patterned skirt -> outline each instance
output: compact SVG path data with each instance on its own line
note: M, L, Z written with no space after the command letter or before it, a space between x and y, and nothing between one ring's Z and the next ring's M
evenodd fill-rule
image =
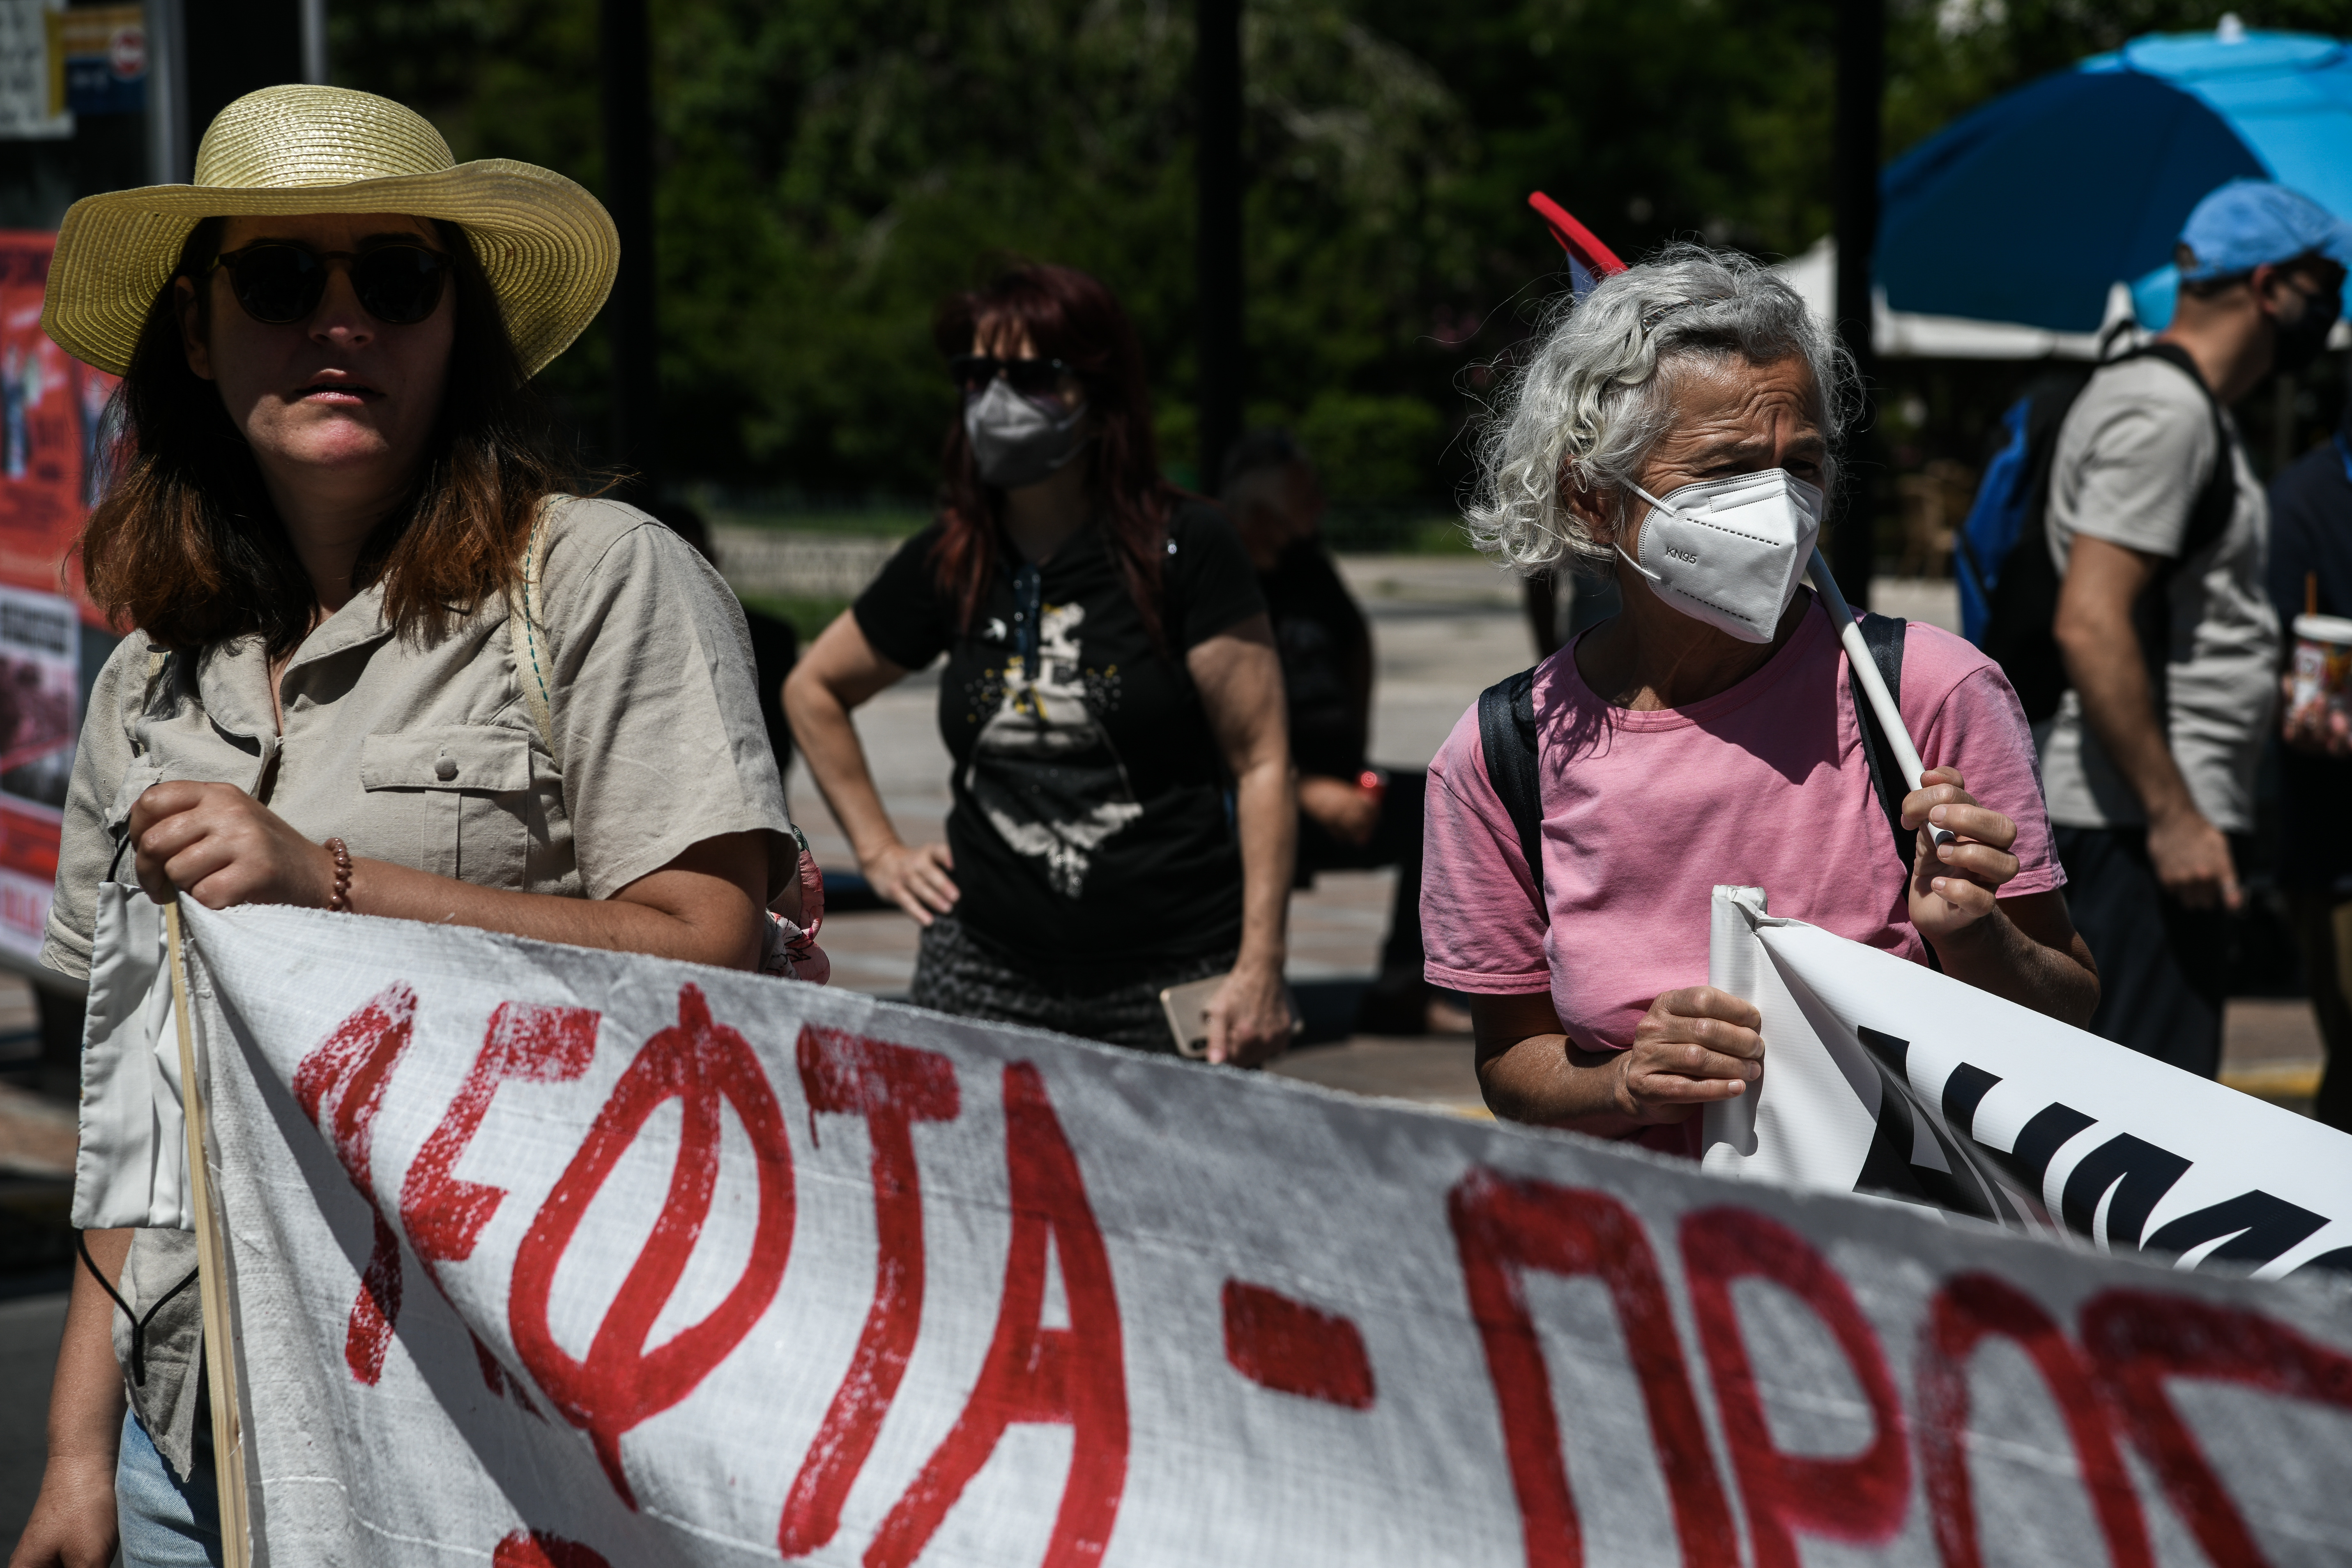
M1176 1047L1158 995L1162 989L1230 971L1237 956L1231 951L1180 960L1138 982L1101 991L1079 993L1052 988L1005 961L951 917L938 917L922 931L909 998L915 1005L951 1015L1032 1026L1134 1049L1173 1055Z

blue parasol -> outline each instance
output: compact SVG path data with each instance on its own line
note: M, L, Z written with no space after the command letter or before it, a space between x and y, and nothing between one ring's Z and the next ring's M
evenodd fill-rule
M2160 328L2172 311L2171 246L2195 202L2229 178L2275 179L2352 220L2352 48L2323 36L2244 30L2230 16L2212 34L2150 35L1997 99L1915 148L1884 172L1876 277L1895 310L2023 323L2065 332L2099 330L2112 283L2130 281L2142 324Z

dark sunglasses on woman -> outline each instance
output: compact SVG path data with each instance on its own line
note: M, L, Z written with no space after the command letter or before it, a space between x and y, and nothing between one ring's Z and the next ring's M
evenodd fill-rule
M983 392L989 384L1002 374L1015 393L1028 396L1044 396L1055 393L1069 367L1062 359L1040 357L1002 359L991 355L965 354L952 357L949 362L950 373L957 386L968 395Z
M232 291L246 312L258 323L278 325L308 321L323 298L331 262L347 266L355 297L369 315L388 325L413 325L428 318L438 305L449 267L448 257L419 245L391 244L359 251L319 251L291 241L263 241L219 255L207 271L225 267L230 273Z

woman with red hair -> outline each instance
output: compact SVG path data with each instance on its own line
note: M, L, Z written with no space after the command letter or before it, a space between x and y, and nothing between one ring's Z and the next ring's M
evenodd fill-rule
M923 926L911 999L945 1012L1033 1025L1143 1049L1174 1048L1159 998L1163 988L1227 973L1209 1010L1209 1057L1247 1065L1276 1053L1291 1036L1281 973L1296 825L1279 665L1254 571L1224 514L1160 478L1139 346L1125 312L1100 281L1066 267L1025 266L945 303L934 333L963 398L944 448L940 516L901 549L861 597L816 640L785 683L786 711L813 773L874 887ZM883 809L849 711L944 653L939 724L955 766L947 843L905 844Z

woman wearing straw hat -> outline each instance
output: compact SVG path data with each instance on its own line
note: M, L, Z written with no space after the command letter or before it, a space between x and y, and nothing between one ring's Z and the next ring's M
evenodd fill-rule
M90 597L132 627L96 683L75 768L44 963L78 977L110 962L95 908L131 879L159 901L180 892L211 908L262 900L432 921L746 968L762 963L766 905L799 912L790 823L761 721L742 617L720 578L684 542L633 508L564 495L566 477L527 384L597 313L618 258L613 225L587 192L549 171L498 159L456 166L440 135L407 109L359 91L284 86L239 99L208 130L193 184L89 197L66 216L48 282L44 327L69 353L121 375L124 439L80 544ZM120 1540L130 1563L219 1562L208 1430L197 1414L201 1333L190 1232L148 1228L86 1231L92 1267L78 1278L59 1361L42 1495L11 1563L104 1563Z

